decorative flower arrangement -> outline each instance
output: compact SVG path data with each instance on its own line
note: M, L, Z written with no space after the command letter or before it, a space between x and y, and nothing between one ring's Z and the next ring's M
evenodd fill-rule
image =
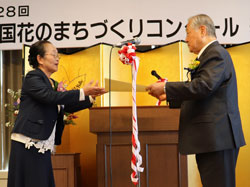
M17 115L18 115L19 111L20 102L21 90L20 88L18 91L11 90L13 89L8 89L7 92L11 97L14 100L12 104L5 104L5 107L8 112L9 120L5 125L8 127L9 127L13 126Z
M14 123L17 116L19 112L20 103L21 89L20 89L17 91L11 90L13 89L8 89L7 91L8 95L9 93L12 99L13 97L13 103L9 104L10 103L6 104L5 103L5 107L8 112L7 116L9 117L9 121L5 123L6 127L10 127L14 126ZM75 125L74 119L78 118L77 116L72 113L69 113L65 112L64 115L64 123L65 125L69 125L70 124ZM55 82L55 86L54 89L61 92L66 91L66 89L67 85L62 82L58 83L59 82Z
M191 62L188 66L188 67L190 70L194 70L199 66L200 62L201 61L195 60L191 61Z

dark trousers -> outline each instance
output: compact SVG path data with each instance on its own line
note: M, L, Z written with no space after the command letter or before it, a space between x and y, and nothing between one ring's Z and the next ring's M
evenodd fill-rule
M203 186L204 187L235 187L235 169L239 150L238 148L236 149L232 149L219 151L215 152L205 153L196 154L196 160L201 179Z

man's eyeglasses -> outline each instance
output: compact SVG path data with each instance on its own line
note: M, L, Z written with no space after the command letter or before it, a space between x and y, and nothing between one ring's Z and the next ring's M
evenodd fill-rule
M60 55L58 54L53 54L47 53L44 55L50 55L57 59L57 58L60 59Z

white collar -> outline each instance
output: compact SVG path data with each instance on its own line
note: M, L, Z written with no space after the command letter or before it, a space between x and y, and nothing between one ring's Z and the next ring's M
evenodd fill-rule
M210 42L203 47L198 54L197 58L199 59L202 54L207 47L214 42L218 40L214 40Z

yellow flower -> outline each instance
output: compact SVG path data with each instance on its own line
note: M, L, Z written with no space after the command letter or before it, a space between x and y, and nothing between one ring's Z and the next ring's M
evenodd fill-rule
M188 68L192 70L196 69L199 65L200 63L200 61L196 60L192 61L189 65Z

